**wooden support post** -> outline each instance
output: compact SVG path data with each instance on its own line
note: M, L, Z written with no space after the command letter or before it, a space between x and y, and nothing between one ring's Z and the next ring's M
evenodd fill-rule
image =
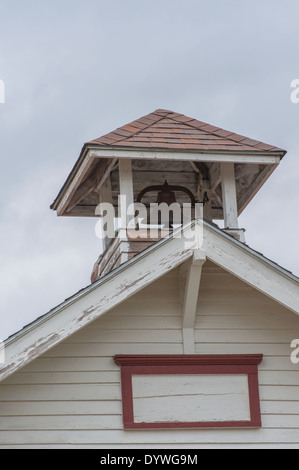
M110 203L113 208L112 192L111 187L111 180L109 175L108 177L101 187L99 191L99 200L100 204ZM101 222L102 235L103 247L102 245L103 250L107 250L106 249L112 240L104 236L104 234L103 219ZM110 222L115 226L114 224L114 220Z
M234 163L221 163L221 173L222 195L223 205L224 225L224 229L233 236L238 239L242 242L245 242L244 231L243 229L239 229L238 218L237 197L235 176Z
M132 161L129 159L119 159L119 175L120 191L119 210L120 222L119 231L119 235L120 239L126 241L127 239L127 229L129 221L135 216L133 215L128 215L128 209L131 204L134 204L133 177L132 174ZM124 257L121 261L122 263L128 261L128 253L125 253ZM128 252L130 250L125 250Z
M205 263L206 259L205 253L200 250L194 250L193 258L188 271L186 282L183 303L183 318L182 322L184 354L194 354L195 352L194 330L196 311L203 264Z
M238 215L237 208L236 187L235 178L234 163L221 163L221 177L223 202L224 220L224 224L225 228L231 228L235 229L238 228Z

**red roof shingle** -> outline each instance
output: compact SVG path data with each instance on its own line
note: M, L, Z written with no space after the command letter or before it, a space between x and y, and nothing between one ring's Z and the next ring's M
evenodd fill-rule
M218 151L241 152L282 152L287 153L283 149L260 142L208 124L175 112L160 109L143 117L121 127L99 138L87 143L88 145L127 147L172 149L181 150Z

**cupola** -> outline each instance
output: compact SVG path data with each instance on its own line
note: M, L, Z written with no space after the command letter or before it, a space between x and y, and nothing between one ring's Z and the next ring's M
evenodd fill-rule
M280 162L287 151L237 134L175 112L160 109L119 128L108 134L85 144L75 165L51 207L60 216L105 218L102 228L103 232L107 223L107 217L119 219L104 240L102 250L92 272L92 281L96 280L137 254L169 233L175 225L184 222L182 213L172 212L171 219L165 222L159 211L158 219L153 218L153 204L165 203L168 207L177 202L182 209L186 206L190 207L191 218L198 217L194 206L201 205L203 218L208 222L214 223L220 220L224 231L245 244L245 229L239 226L238 217L243 211ZM139 229L140 236L131 237L128 228L134 219L139 204L145 208ZM147 229L154 223L158 227L154 238ZM111 212L103 212L103 207L111 208Z

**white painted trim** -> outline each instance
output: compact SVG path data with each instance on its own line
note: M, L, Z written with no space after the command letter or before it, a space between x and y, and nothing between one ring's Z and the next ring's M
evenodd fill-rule
M193 257L188 270L184 294L182 314L183 341L184 353L187 354L195 354L194 330L196 311L203 264L206 262L206 256L204 252L200 250L194 250Z
M126 231L130 218L128 215L128 207L134 203L133 177L132 170L132 163L131 159L124 159L119 161L119 174L120 196L126 196L125 204L121 202L119 205L121 222L119 228L120 232L120 236L122 239L126 238Z
M104 160L100 163L104 162L103 167L99 174L94 174L80 186L80 182L83 180L86 173L90 167L92 163L93 159L87 154L86 160L83 160L82 166L79 168L77 176L72 180L66 192L62 201L58 205L57 212L59 216L64 215L66 210L70 211L88 194L92 191L99 192L102 186L108 177L116 162L116 159L112 159L109 164L109 160ZM72 198L74 195L74 201L72 202ZM77 189L78 195L76 192Z
M184 328L182 329L183 339L183 348L184 354L195 354L195 338L194 327L190 328Z
M118 149L112 148L104 149L90 148L87 154L89 157L96 158L140 159L159 160L168 160L210 162L227 162L245 164L279 164L281 159L282 153L263 153L263 152L255 154L254 151L252 154L244 152L239 154L227 153L208 153L192 151L184 152L175 151L171 150L167 151L150 149L148 150L143 150L131 148L129 149Z
M234 164L232 163L221 163L220 166L221 174L222 196L223 203L224 223L224 228L229 228L238 229L238 222L237 199L236 186Z
M87 289L84 293L58 308L53 314L34 324L23 334L17 335L13 341L8 341L5 346L6 362L0 372L0 381L7 377L68 337L127 299L139 291L188 259L192 257L193 251L192 246L186 250L183 234L181 238L171 238L171 243L167 243L168 240L147 252L141 257L133 259L112 273L93 285L91 289ZM183 229L184 233L192 229L190 224Z
M299 315L299 280L281 268L223 232L205 224L204 229L204 237L203 246L206 252L207 257L213 262L237 277L254 288L295 313Z
M98 192L99 194L99 200L100 204L108 204L106 203L113 205L112 193L111 186L111 180L109 176L108 176ZM101 220L100 219L100 224L98 225L101 235L100 239L101 239L103 245L102 246L103 250L105 250L110 242L109 238L104 235L106 235L104 231L103 221ZM95 214L98 215L98 211L96 208ZM99 215L99 218L102 219L101 215Z
M98 148L90 146L85 148L72 172L72 177L68 179L56 200L53 208L56 208L58 216L67 215L65 212L68 204L75 191L79 186L95 158L113 159L113 163L112 168L117 158L120 161L127 159L167 160L197 162L230 162L242 164L257 164L274 165L275 167L279 164L284 153L282 152L276 152L270 153L266 152L254 153L243 153L239 154L227 153L208 153L192 151L185 152L156 150L142 150L134 148L116 149L112 147L108 148ZM101 188L97 187L97 191Z
M72 180L68 189L64 195L58 206L57 211L58 216L62 215L67 205L74 193L77 187L79 186L88 170L91 166L93 160L91 155L87 152L80 166L74 176Z
M252 184L238 202L239 206L239 214L243 212L243 211L247 206L256 194L269 178L277 167L279 165L272 165L270 166L266 166L257 177L253 184Z
M99 281L81 291L70 299L5 341L6 362L0 372L0 380L3 380L70 336L106 313L130 297L174 268L182 264L193 256L193 249L184 247L184 239L171 236L154 245ZM204 233L203 248L207 258L243 281L293 312L299 315L299 280L294 276L218 229L204 222ZM184 227L183 231L194 230L195 222ZM185 329L185 341L190 341L190 331Z

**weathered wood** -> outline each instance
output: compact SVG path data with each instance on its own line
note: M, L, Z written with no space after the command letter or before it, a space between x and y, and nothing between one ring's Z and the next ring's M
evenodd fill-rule
M149 229L138 229L138 235L137 237L135 231L127 230L125 237L125 239L120 238L120 234L115 232L115 237L108 243L104 251L97 261L92 274L92 282L94 282L119 266L123 263L140 253L161 239L169 235L169 230L158 230L157 233L158 237L153 238ZM99 273L95 274L95 268L96 268Z
M101 186L100 190L99 188L100 203L109 203L113 205L112 193L111 184L111 178L109 174L107 177L107 178Z
M100 430L104 428L107 429L122 430L122 415L103 415L99 416L94 414L89 415L71 416L38 416L30 417L26 416L20 417L1 417L0 422L0 431L4 431L36 430L37 432L51 430L69 430L71 431L83 429L88 430Z
M203 265L195 329L197 353L216 354L264 353L264 358L259 367L259 373L262 419L263 428L259 430L194 431L182 430L153 432L149 431L123 431L121 423L121 398L116 387L120 387L120 373L112 358L116 354L146 354L182 352L181 324L179 290L179 266L111 310L108 315L101 316L69 338L23 368L0 385L0 416L6 416L1 420L0 446L15 448L46 447L90 447L104 446L133 448L156 447L226 447L272 448L298 446L299 430L298 418L299 410L299 400L298 365L291 364L290 355L289 334L299 338L299 317L264 294L209 260ZM228 256L224 245L213 243L210 248L218 257L218 263L225 264ZM252 270L258 274L263 262L255 264L255 256L248 254ZM232 263L240 257L231 247L238 244L227 241ZM155 339L171 338L175 343L168 342L163 345ZM209 238L214 238L212 229ZM98 289L98 300L102 297Z
M198 173L200 173L204 180L209 180L209 170L206 164L199 162L190 162L193 169Z
M70 211L76 206L92 191L98 192L106 180L108 176L115 164L116 160L114 159L110 159L106 160L101 160L96 166L93 170L92 174L76 189L72 198L68 204L67 210Z
M36 433L36 430L18 431L8 431L4 433L1 439L2 446L9 445L28 445L32 444L48 446L54 443L66 446L71 442L73 446L77 445L81 447L82 445L89 444L96 446L103 446L105 448L112 443L114 448L120 445L133 446L134 449L139 444L143 449L145 444L151 447L161 445L165 447L165 445L175 448L179 445L195 447L206 447L207 443L212 449L219 445L224 446L236 447L236 445L251 444L251 449L262 443L262 448L269 444L274 444L274 449L279 445L298 444L299 438L299 429L269 429L265 428L258 431L254 429L243 432L239 430L213 430L211 435L211 429L207 432L196 432L188 430L175 431L175 439L172 438L173 433L168 430L159 430L159 432L140 432L140 430L125 432L122 430L49 430L43 430Z
M33 383L37 385L54 384L101 384L110 383L118 384L120 380L119 373L118 371L77 371L73 372L69 371L53 372L21 372L14 374L6 380L5 385L29 385ZM0 416L2 411L0 407ZM92 341L91 337L88 341Z
M229 228L238 229L238 216L237 205L236 188L234 167L234 163L221 163L221 176L222 194L224 217L224 224L225 228Z
M212 196L213 194L218 203L221 208L223 207L223 203L221 189L220 190L218 185L212 192Z
M0 401L27 401L70 400L101 400L120 400L121 398L120 384L76 384L75 386L71 384L65 384L43 385L31 384L20 387L11 385L2 385L1 390Z
M246 192L242 194L238 201L238 210L240 214L247 206L254 196L259 190L270 176L273 172L277 166L278 165L274 165L272 166L265 166L265 168L258 174L256 176L254 183L248 188Z
M154 150L146 151L147 150L125 149L116 149L112 147L108 149L102 149L90 148L89 153L91 157L98 158L115 158L124 159L128 158L133 159L168 160L181 161L206 162L223 162L248 164L252 163L263 164L279 164L281 152L277 154L275 152L269 153L251 154L246 152L238 154L215 153L187 152L180 151L178 152L172 150L171 152Z
M80 346L71 344L59 345L47 353L47 357L58 358L75 357L77 358L90 356L92 352L97 356L113 356L117 351L123 354L167 354L183 354L183 347L182 342L176 343L171 342L165 343L161 340L160 342L140 343L136 342L134 343L119 343L115 344L111 343L105 344L86 345L86 344Z
M177 375L136 375L132 377L134 413L134 419L135 423L149 422L182 422L229 421L250 421L250 415L248 391L247 376L229 375L188 375L183 376Z
M95 187L95 176L93 175L90 177L82 183L76 191L69 205L68 206L68 211L70 211L86 197Z
M209 259L219 265L224 269L233 274L242 280L271 298L298 314L299 310L299 284L294 280L280 270L273 264L265 262L264 258L247 249L243 249L242 245L226 240L217 237L213 229L206 226L204 232L204 243L203 245Z
M257 351L263 351L264 356L284 356L290 360L290 350L289 345L273 344L274 345L268 344L254 343L256 344L248 343L244 343L242 346L242 351L244 351L244 354L253 354ZM220 343L215 342L215 343L209 345L205 343L195 343L195 354L209 354L208 350L211 351L211 345L215 354L237 354L240 350L240 345L235 343L233 344Z
M132 169L134 173L153 172L159 172L159 173L163 172L172 173L170 172L180 173L193 172L189 162L180 161L162 160L156 160L132 159Z
M171 269L179 265L192 256L192 249L184 247L184 237L175 239L163 255L160 250L154 250L145 254L143 259L138 263L132 263L117 271L103 282L95 284L60 306L48 316L31 326L25 336L25 330L18 336L6 344L6 363L4 368L0 369L0 377L3 379L38 356L59 343L79 329L85 326L152 282L161 277ZM186 231L191 230L186 227Z
M218 163L215 162L210 165L209 172L210 187L212 191L216 191L215 190L221 182L221 176L220 167L219 163Z
M57 205L57 212L58 216L64 215L66 211L68 202L70 201L78 187L82 182L88 171L91 167L93 163L93 159L90 154L84 154L84 158L79 167L75 173L73 178L66 190L62 195L60 200Z
M193 255L188 272L186 281L185 290L183 295L182 322L184 346L184 354L193 354L195 349L194 342L194 325L197 305L202 268L206 260L206 256L204 252L196 250Z
M120 197L120 216L121 220L120 224L119 235L122 239L126 239L126 230L130 221L135 215L129 215L128 208L134 204L134 189L133 185L132 162L130 159L119 160L119 175ZM124 257L125 262L129 257Z
M203 207L203 217L207 220L211 222L212 222L213 218L213 211L212 207L213 199L213 194L210 188L210 185L209 180L205 179L201 179L199 183L200 187L199 188L199 201L204 204ZM206 195L207 197L208 200L206 200Z
M97 205L83 205L83 203L79 204L81 205L78 205L72 209L73 210L69 212L64 214L63 215L67 217L81 217L96 218L100 217L96 214L96 211Z
M1 372L3 378L10 374L60 342L70 335L122 302L173 268L181 264L192 255L191 250L185 250L183 240L177 239L170 239L162 244L160 249L155 248L142 257L139 262L127 266L109 278L102 284L95 285L64 304L42 320L31 326L30 330L24 330L23 334L11 339L6 346L6 357L7 363ZM294 312L299 313L299 288L297 283L270 264L259 258L256 254L236 243L219 235L213 228L206 227L204 247L209 258L245 282ZM134 280L129 282L128 278ZM145 298L141 295L141 300Z
M90 401L82 400L78 401L74 400L62 401L54 401L32 401L10 402L0 402L0 416L14 416L19 417L23 416L27 417L50 416L73 416L90 415L97 416L98 421L100 422L100 417L107 415L121 415L122 411L121 400L96 400ZM33 418L30 422L34 422Z

